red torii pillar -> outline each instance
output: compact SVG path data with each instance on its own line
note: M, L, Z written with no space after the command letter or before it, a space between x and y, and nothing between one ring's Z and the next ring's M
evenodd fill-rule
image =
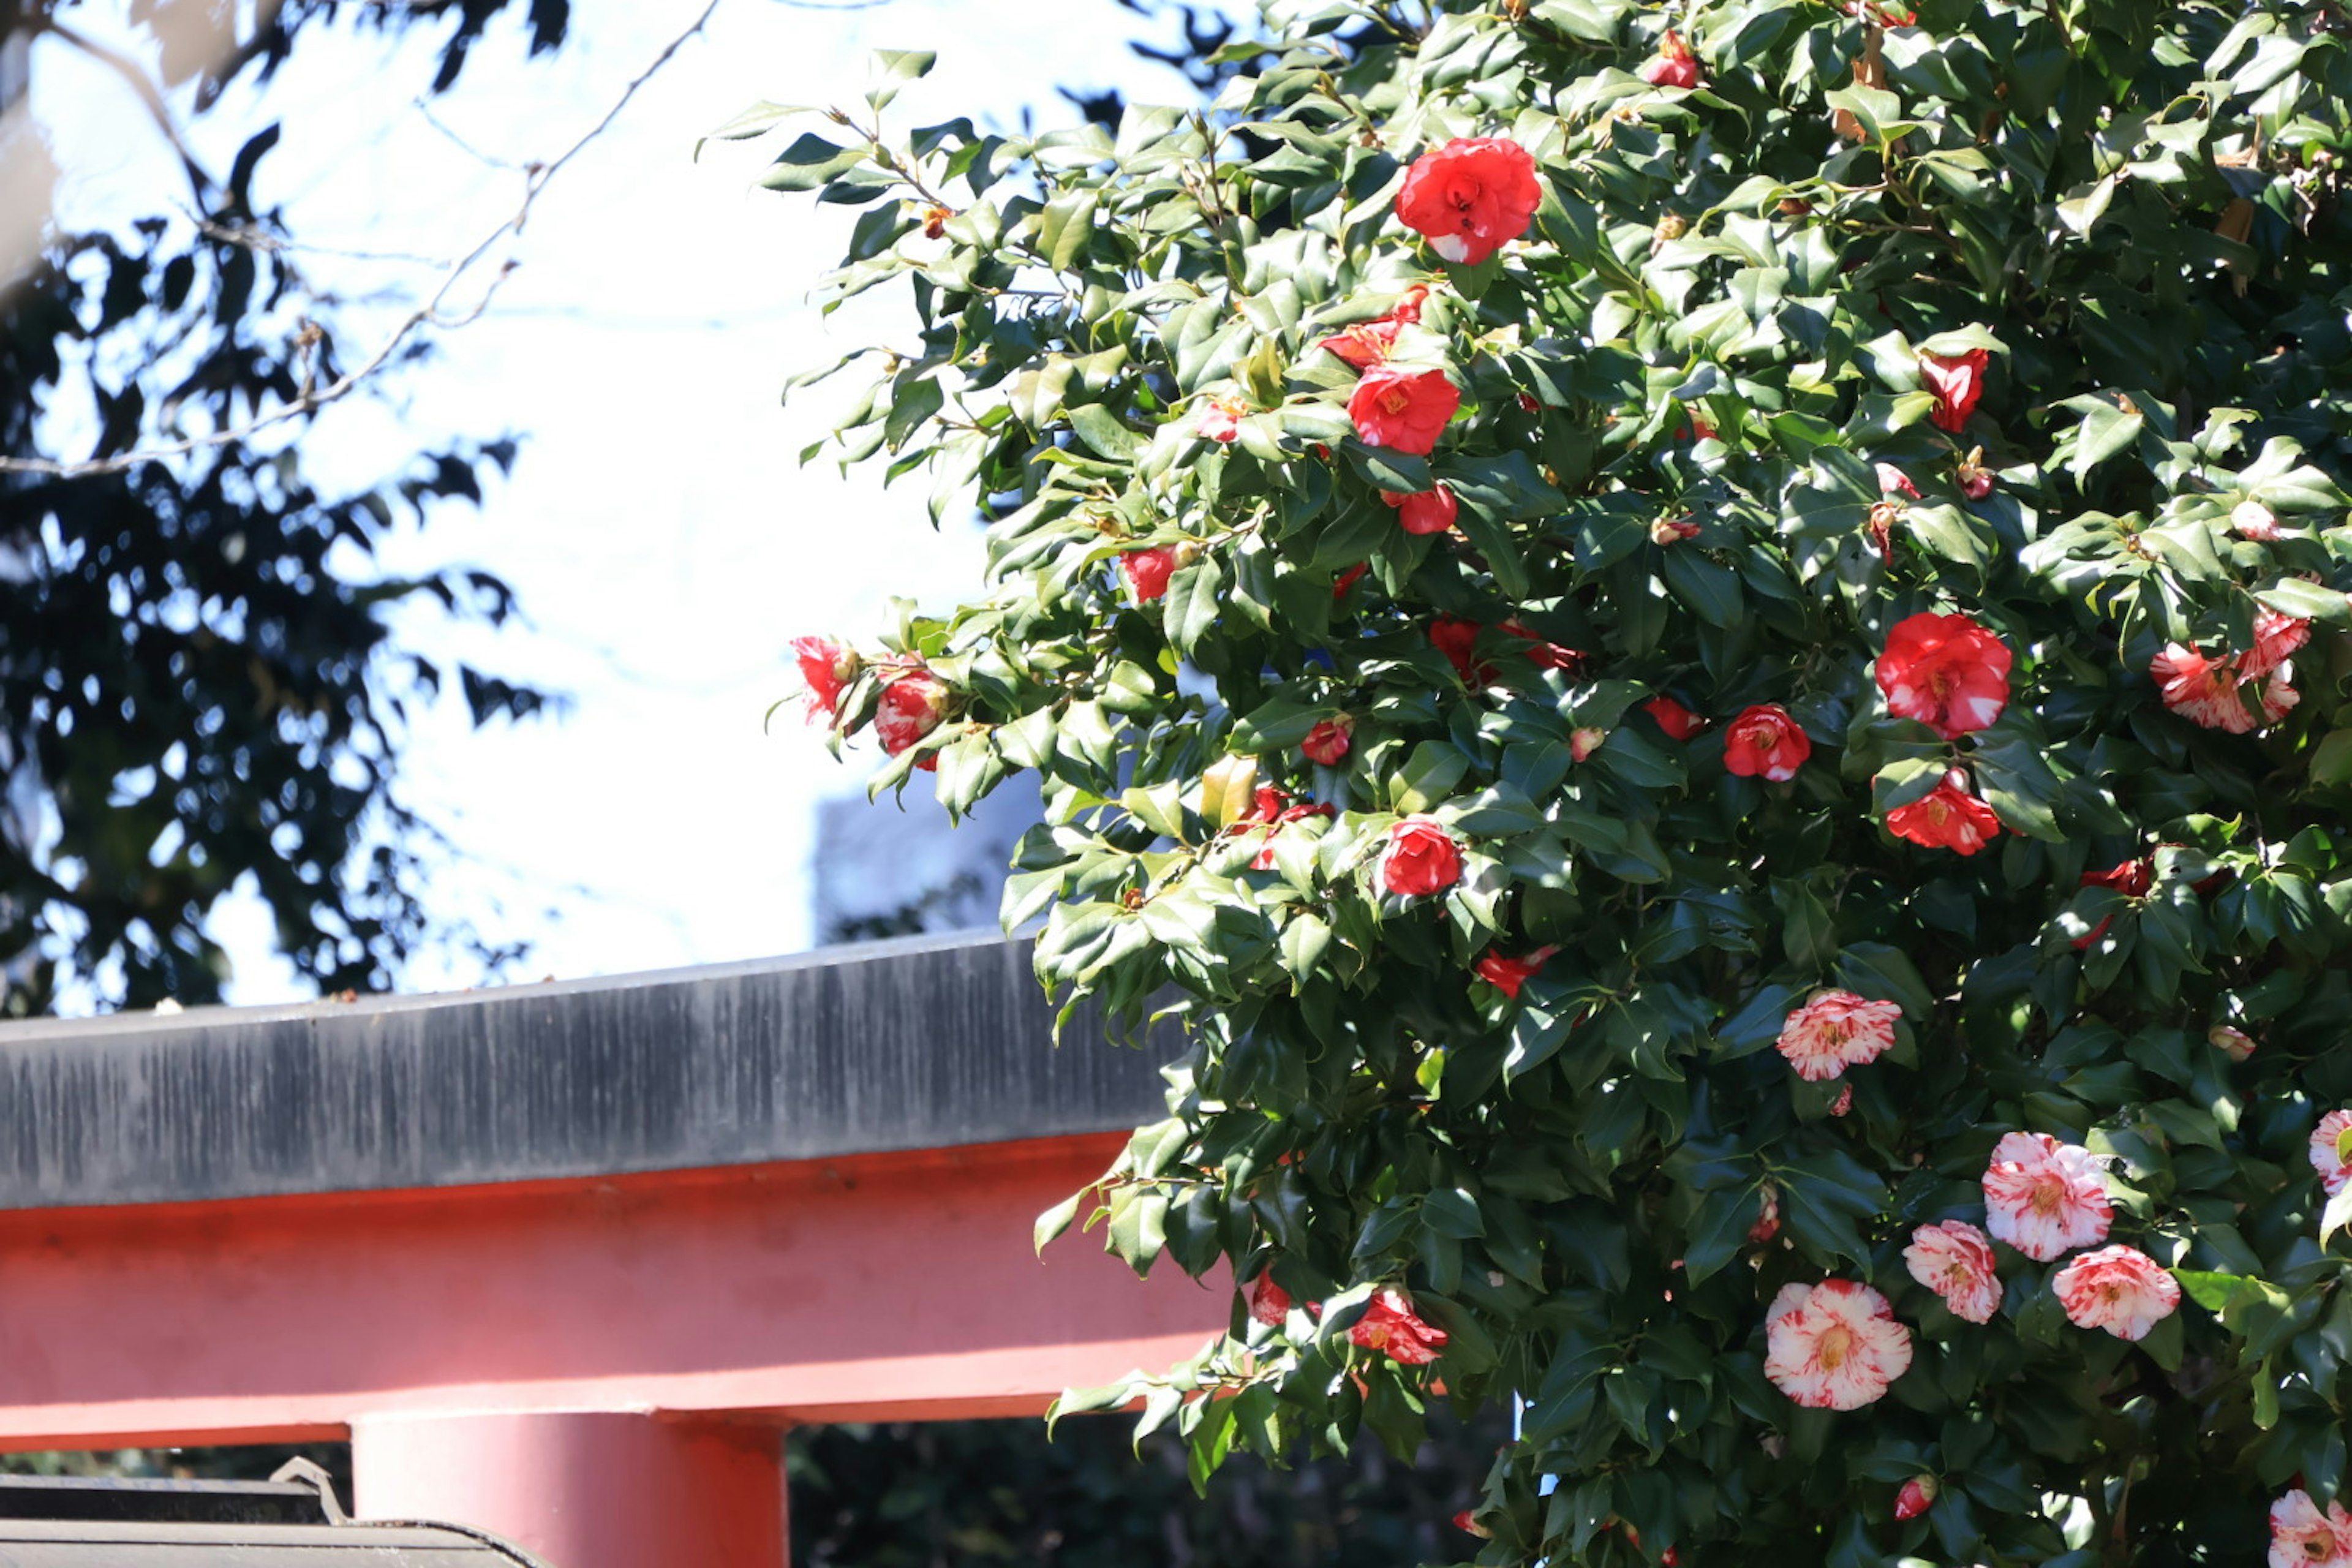
M888 944L843 958L407 1002L0 1028L0 1198L16 1205L0 1214L0 1448L19 1449L352 1438L361 1516L447 1520L507 1536L561 1568L779 1568L787 1557L780 1435L792 1423L1036 1414L1057 1391L1181 1360L1225 1322L1229 1297L1166 1270L1147 1284L1082 1240L1032 1257L1031 1220L1105 1168L1122 1136L1067 1124L1128 1125L1153 1112L1146 1059L1087 1040L1017 1069L1024 1041L1046 1053L1020 949L998 943ZM874 1129L1017 1132L1025 1122L1047 1134L877 1149ZM680 1151L800 1150L831 1141L843 1153L680 1163ZM364 1176L493 1165L499 1180L363 1184ZM876 990L952 999L947 1008L868 1006ZM839 1073L806 1073L812 1052L835 1051ZM173 1185L219 1194L173 1203L151 1189ZM554 1173L593 1158L618 1169ZM499 1093L530 1110L502 1118Z

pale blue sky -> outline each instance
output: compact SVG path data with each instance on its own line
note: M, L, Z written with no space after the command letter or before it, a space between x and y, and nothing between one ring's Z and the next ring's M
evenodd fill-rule
M977 534L931 531L917 481L886 494L873 475L794 462L828 422L823 391L777 405L786 375L900 327L909 311L898 289L880 290L826 321L804 300L856 214L749 188L763 155L720 145L688 162L695 137L753 99L820 104L856 99L875 47L937 48L941 62L891 110L901 125L949 118L1075 120L1056 87L1119 85L1144 100L1181 101L1181 79L1129 54L1139 20L1108 0L1046 0L1016 7L930 0L829 13L727 0L714 19L542 198L514 253L521 264L486 320L444 339L437 362L403 377L394 401L352 400L329 411L304 444L310 462L352 481L445 435L524 432L522 460L479 515L457 506L394 541L381 564L394 572L461 560L487 565L516 585L530 625L489 637L417 616L411 641L573 693L569 718L474 733L454 698L415 727L407 753L408 798L447 829L461 853L432 879L433 906L536 944L526 973L576 976L785 952L810 944L805 883L814 801L857 786L870 756L843 768L793 721L763 736L761 713L792 686L783 645L797 632L873 627L892 594L943 606L978 578ZM416 108L433 40L416 36L388 62L384 40L319 34L264 96L241 91L197 125L216 163L268 117L289 128L258 187L311 245L446 257L466 250L517 204L520 176L465 152ZM700 6L664 3L583 8L574 41L554 58L525 63L515 34L497 33L432 113L478 153L515 162L551 156L571 142ZM157 138L110 78L61 62L36 72L36 105L68 172L60 214L76 222L173 190ZM345 311L347 357L364 352L433 279L424 268L315 256L312 279L353 295L390 288L398 300ZM292 994L291 978L268 958L258 910L231 914L238 1002ZM475 973L426 959L406 976L412 991L471 983Z

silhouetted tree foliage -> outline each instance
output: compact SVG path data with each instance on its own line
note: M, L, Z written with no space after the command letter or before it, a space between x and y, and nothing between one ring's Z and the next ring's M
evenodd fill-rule
M478 723L534 712L545 696L472 668L444 668L398 644L386 619L395 605L421 599L498 625L513 608L508 585L480 571L390 578L369 566L388 529L445 500L481 500L483 479L512 462L511 439L461 442L389 463L383 482L349 494L312 481L295 423L115 474L0 475L0 965L8 1015L45 1012L68 985L117 1005L216 998L226 965L207 922L221 895L249 873L276 920L278 947L322 991L382 989L429 931L415 892L428 832L394 793L399 742L411 705L455 685ZM12 280L0 256L0 456L82 462L242 426L346 369L332 302L308 289L289 248L286 215L256 197L256 177L280 141L277 125L247 140L223 178L184 155L186 190L155 192L156 215L99 233L52 233L28 271ZM137 0L129 16L155 38L158 77L84 37L71 0L0 0L0 43L39 71L49 51L82 49L144 87L158 117L205 110L240 73L268 80L307 31L340 22L377 32L446 27L432 89L446 89L507 0L417 0L398 5L300 3L231 8L202 0ZM533 54L557 47L569 23L565 0L519 5ZM514 955L456 932L489 965ZM41 156L21 133L13 155Z
M1146 1440L1138 1465L1126 1422L1076 1419L1062 1424L1050 1442L1042 1423L1024 1419L797 1428L787 1440L793 1562L806 1568L951 1568L1001 1563L1048 1564L1061 1568L1325 1568L1335 1562L1370 1568L1469 1561L1479 1542L1446 1521L1474 1502L1496 1449L1508 1438L1507 1423L1493 1411L1465 1425L1440 1420L1411 1465L1401 1464L1368 1438L1349 1458L1322 1458L1286 1471L1235 1458L1203 1498L1193 1494L1181 1446L1162 1435Z

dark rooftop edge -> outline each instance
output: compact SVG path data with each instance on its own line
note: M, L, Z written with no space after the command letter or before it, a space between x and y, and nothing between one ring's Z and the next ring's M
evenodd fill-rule
M0 1209L116 1205L457 1185L732 1165L1003 1142L1123 1129L1164 1113L1158 1066L1175 1053L1172 1034L1142 1051L1108 1045L1093 1016L1075 1016L1058 1050L1025 942L971 935L902 939L771 960L451 994L0 1024Z

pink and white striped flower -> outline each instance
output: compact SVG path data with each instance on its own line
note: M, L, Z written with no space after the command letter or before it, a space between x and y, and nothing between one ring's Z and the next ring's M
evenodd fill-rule
M1768 1314L1766 1376L1795 1403L1805 1407L1852 1410L1876 1401L1910 1365L1913 1353L1909 1331L1895 1320L1885 1295L1854 1280L1831 1279L1811 1287L1792 1283L1782 1289Z
M2015 1131L1998 1142L1982 1182L1990 1235L2038 1262L2053 1261L2068 1251L2105 1242L2112 1223L2112 1211L2097 1159L2079 1145L2063 1144L2046 1134Z
M2304 1489L2294 1489L2273 1502L2269 1512L2272 1539L2267 1558L2270 1568L2352 1568L2352 1518L2340 1504L2330 1502L2325 1513Z
M2002 1289L1995 1270L1995 1258L1989 1239L1978 1226L1964 1221L1951 1220L1917 1228L1905 1252L1906 1264L1914 1279L1937 1294L1955 1315L1974 1323L1989 1322L2001 1304Z
M2326 1194L2332 1197L2343 1191L2347 1184L2352 1184L2352 1109L2338 1109L2323 1117L2309 1139L2309 1160L2321 1177Z
M2071 1321L2084 1329L2103 1328L2122 1340L2136 1342L2145 1337L2154 1325L2177 1309L2182 1291L2170 1274L2144 1253L2125 1245L2105 1247L2074 1258L2057 1274L2053 1287Z
M1822 991L1787 1017L1776 1043L1778 1049L1807 1081L1824 1081L1838 1078L1846 1067L1867 1065L1893 1045L1895 1026L1903 1012L1896 1003L1870 1001L1844 989Z

